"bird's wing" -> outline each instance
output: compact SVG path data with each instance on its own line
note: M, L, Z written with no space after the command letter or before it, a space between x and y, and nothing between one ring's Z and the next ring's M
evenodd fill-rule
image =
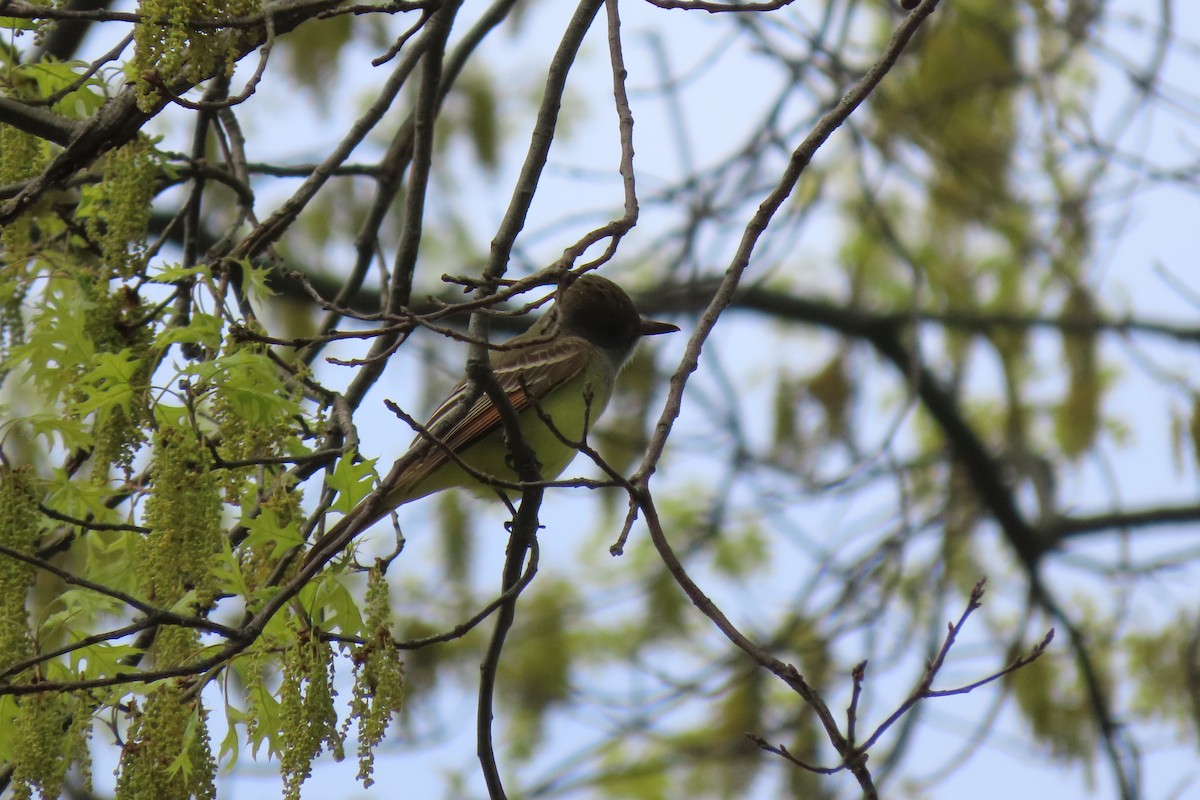
M313 560L326 561L344 548L356 535L387 515L396 505L414 498L410 495L426 478L449 460L445 446L460 454L501 425L500 414L486 394L479 395L465 415L444 432L438 429L470 395L469 383L465 381L457 386L446 401L436 410L424 427L436 441L421 433L408 451L396 461L379 490L339 521L311 547L301 567L306 569ZM579 374L587 365L590 352L588 345L573 336L537 346L503 351L494 359L493 374L517 413L533 406L551 392Z
M388 477L397 480L396 495L405 495L450 459L445 449L461 454L502 425L500 413L486 393L479 394L469 409L448 430L440 430L445 420L461 411L461 404L470 398L472 391L469 381L463 381L455 387L448 398L433 413L424 427L430 434L419 433L406 455ZM590 348L575 336L530 347L501 352L492 367L493 374L516 412L522 412L580 373L588 363Z

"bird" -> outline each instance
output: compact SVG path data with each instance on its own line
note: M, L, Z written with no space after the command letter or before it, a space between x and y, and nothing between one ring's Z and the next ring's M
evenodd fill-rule
M522 438L536 456L542 480L553 480L561 474L579 451L571 443L580 443L608 404L617 377L643 337L679 331L675 324L642 318L627 293L617 283L591 272L576 277L561 293L555 304L531 329L507 341L490 355L490 370L518 416ZM347 546L353 538L402 505L449 488L489 489L471 471L514 483L519 480L512 466L501 413L489 396L464 378L435 410L411 444L375 490L317 540L307 552L302 567L319 560L323 563ZM459 460L472 469L463 469Z

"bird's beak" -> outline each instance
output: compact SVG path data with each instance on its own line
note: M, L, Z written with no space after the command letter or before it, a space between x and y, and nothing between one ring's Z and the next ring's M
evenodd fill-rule
M648 336L680 331L679 327L670 323L652 320L643 318L640 322L639 336Z

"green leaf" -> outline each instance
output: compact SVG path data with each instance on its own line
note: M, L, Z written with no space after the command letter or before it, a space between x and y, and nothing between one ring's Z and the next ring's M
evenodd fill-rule
M301 534L298 520L293 520L289 525L281 525L278 513L272 509L263 509L262 513L242 521L249 534L243 544L255 549L263 548L267 545L273 545L277 554L304 543L304 539Z
M119 407L127 413L131 413L134 394L133 379L141 366L141 360L127 349L116 353L99 353L96 357L94 367L79 380L79 387L84 394L85 399L68 407L70 412L81 417Z
M144 650L131 644L98 644L72 652L70 662L72 674L86 679L112 675L129 670L129 659Z
M12 695L0 696L0 730L10 731L14 729L14 723L19 711L16 701L16 697ZM13 759L13 736L0 736L0 758L5 763L11 763Z
M214 564L212 568L212 575L217 582L222 592L235 595L247 599L251 594L251 589L245 578L238 556L234 554L228 537L221 537L222 549L221 557Z
M314 590L305 600L305 605L314 611L321 610L321 629L332 630L347 636L363 636L365 628L359 601L338 576L331 576L315 582Z
M200 702L196 702L187 723L181 745L181 752L169 768L169 773L174 774L177 770L182 770L185 780L190 776L194 768L190 757L194 750L194 745L204 727L202 716L204 712Z
M218 751L218 762L224 761L228 756L228 760L222 765L226 771L231 771L236 767L240 754L240 740L239 727L244 728L247 720L247 716L231 704L225 703L226 715L226 734L223 738Z
M243 348L211 360L190 365L183 372L214 383L223 398L228 401L234 413L250 422L264 424L273 423L282 416L292 416L299 412L299 407L293 395L284 388L278 368L266 353L250 348Z
M201 312L194 313L186 326L170 327L159 333L154 342L154 346L161 351L166 349L172 345L180 343L197 344L214 351L220 348L222 325L220 318Z
M90 447L95 441L90 427L82 420L76 417L64 417L60 412L54 411L23 416L20 421L28 426L35 436L45 438L51 447L60 444L69 451L78 448Z
M27 31L36 29L36 24L34 21L21 18L9 17L0 17L0 28L11 30Z
M244 287L250 299L260 303L277 294L269 285L268 281L274 269L265 264L256 264L248 260L243 260L238 262L242 269L244 280Z
M186 267L176 264L171 264L157 268L149 278L151 282L157 283L172 284L184 280L191 280L206 275L209 268L205 265Z
M190 413L188 408L160 402L153 405L153 412L155 421L159 427L186 428L190 427Z
M35 82L40 97L48 97L75 85L89 65L81 61L60 62L48 59L19 65L14 72ZM78 86L54 103L52 107L55 112L75 119L85 119L101 107L106 99L107 87L103 81L93 76L82 81Z
M340 458L336 467L327 477L328 486L339 493L331 508L332 510L347 513L372 491L372 487L377 478L374 468L377 459L369 459L355 460L357 453Z
M257 758L260 747L265 743L267 747L267 755L271 758L279 758L282 754L282 730L283 722L280 703L266 687L263 681L256 681L247 685L247 699L256 724L248 728L247 741L252 757Z
M41 392L47 404L54 404L63 392L72 388L80 366L91 364L95 355L95 346L86 329L86 321L97 305L85 297L79 286L75 283L56 279L51 281L43 297L25 343L12 348L8 363L24 365L27 370L25 374Z

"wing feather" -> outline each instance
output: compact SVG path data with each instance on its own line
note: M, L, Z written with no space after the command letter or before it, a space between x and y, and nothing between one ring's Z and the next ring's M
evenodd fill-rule
M480 394L465 414L447 430L440 430L470 397L472 391L468 381L460 382L424 426L436 440L422 433L417 436L406 455L397 462L387 480L395 482L395 487L389 494L399 500L408 499L408 495L428 477L450 460L446 448L460 454L501 427L500 412L486 394ZM526 410L581 372L588 363L589 345L577 337L564 337L554 342L541 342L530 347L501 352L494 360L493 374L517 413Z

